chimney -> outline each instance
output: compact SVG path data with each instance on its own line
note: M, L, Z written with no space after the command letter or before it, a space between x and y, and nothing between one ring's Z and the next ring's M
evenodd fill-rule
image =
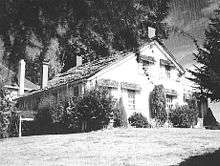
M156 29L152 27L148 27L148 37L151 39L155 37L156 35Z
M76 56L76 66L81 66L82 64L82 57L80 56Z
M24 90L25 78L25 63L24 59L21 59L19 62L18 78L19 84L19 94L20 96L24 94Z
M41 71L41 89L43 89L47 86L48 82L48 68L49 62L45 61L43 61Z

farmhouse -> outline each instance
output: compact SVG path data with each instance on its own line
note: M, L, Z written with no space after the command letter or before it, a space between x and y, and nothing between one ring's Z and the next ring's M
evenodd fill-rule
M173 55L161 44L155 40L150 40L152 41L145 44L140 47L138 53L130 52L124 53L120 52L115 54L110 57L97 60L88 63L82 64L82 57L76 57L76 66L64 73L58 75L48 82L48 63L43 63L42 85L40 89L24 95L18 99L19 107L22 112L22 116L33 116L36 112L37 109L44 107L52 107L61 101L67 100L72 97L82 95L86 89L90 89L96 86L100 86L107 87L115 99L119 99L122 98L128 117L134 112L140 112L148 118L150 118L149 97L154 87L161 84L164 86L166 92L167 108L173 107L176 105L182 105L186 104L185 100L187 97L187 89L183 83L184 75L185 72L182 66L178 64Z

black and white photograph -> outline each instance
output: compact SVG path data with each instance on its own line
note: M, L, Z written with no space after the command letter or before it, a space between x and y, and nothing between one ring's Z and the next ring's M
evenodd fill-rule
M220 166L220 0L0 0L0 166Z

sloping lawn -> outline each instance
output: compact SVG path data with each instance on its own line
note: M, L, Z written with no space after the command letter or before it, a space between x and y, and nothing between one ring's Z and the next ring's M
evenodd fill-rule
M0 165L34 165L38 166L53 165L92 165L96 166L101 165L142 165L144 166L148 165L152 166L169 165L175 165L192 156L200 155L208 152L212 153L216 150L220 149L220 131L193 129L138 129L131 128L127 129L116 129L100 131L95 132L78 134L56 135L33 136L0 140Z

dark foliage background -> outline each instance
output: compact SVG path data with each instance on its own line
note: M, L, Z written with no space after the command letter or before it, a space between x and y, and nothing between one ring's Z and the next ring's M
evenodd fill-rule
M15 103L10 100L7 96L7 92L5 91L3 82L0 77L0 138L5 138L9 137L18 136L19 120L19 114L15 106Z
M119 51L136 50L139 45L148 40L147 33L147 28L149 25L157 28L157 35L158 41L167 37L167 25L163 21L168 14L169 0L79 0L0 0L0 38L4 45L4 61L12 70L16 71L18 62L23 57L27 62L27 76L33 83L39 83L39 73L40 63L44 60L49 60L50 64L50 79L57 73L66 71L75 65L75 56L79 55L83 57L84 61L88 61L102 57L110 56L115 51Z

